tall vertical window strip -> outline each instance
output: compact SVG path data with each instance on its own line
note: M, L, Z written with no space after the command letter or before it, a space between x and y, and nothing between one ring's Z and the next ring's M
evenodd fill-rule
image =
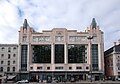
M94 71L98 71L98 44L92 44L92 70Z
M3 67L0 67L0 72L3 72Z
M27 45L22 45L21 48L21 70L23 71L27 71L27 52L28 48L27 50Z
M32 46L33 48L33 61L31 62L36 63L51 63L51 45L36 45Z
M56 44L55 47L55 63L64 63L64 44Z
M81 45L69 44L68 47L68 63L85 63L85 49L86 51L85 45Z

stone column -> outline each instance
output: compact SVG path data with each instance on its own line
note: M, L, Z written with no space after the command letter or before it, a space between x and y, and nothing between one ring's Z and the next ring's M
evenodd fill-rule
M68 52L67 43L65 43L64 46L64 63L67 64L68 64Z
M55 50L54 46L55 48L54 43L52 43L51 46L51 63L52 75L53 76L54 67L55 61L55 55L54 52L55 54Z
M29 71L30 63L29 65L30 57L30 44L28 42L27 46L28 50L27 48L27 71Z
M54 47L54 43L52 43L51 46L51 64L54 64L55 57L54 54L55 48Z
M100 44L99 42L98 47L98 66L99 70L102 70L101 63L102 59L101 55L102 57L101 50L102 49Z
M17 65L17 70L19 71L21 68L21 44L19 44L18 47L18 58L16 59L18 64Z

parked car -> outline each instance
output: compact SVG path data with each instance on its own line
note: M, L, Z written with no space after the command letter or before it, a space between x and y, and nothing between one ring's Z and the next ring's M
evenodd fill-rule
M27 80L20 80L22 81L17 81L17 83L29 83L29 81Z
M71 80L71 82L75 82L75 78L72 77Z
M120 81L120 78L117 78L118 81Z

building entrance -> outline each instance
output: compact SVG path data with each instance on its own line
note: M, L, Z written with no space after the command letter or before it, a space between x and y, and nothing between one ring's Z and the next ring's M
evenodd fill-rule
M41 72L37 73L31 73L30 76L31 81L37 82L38 81L50 81L48 82L53 81L63 82L70 81L74 81L87 80L87 77L85 73L84 74L80 73L64 72Z

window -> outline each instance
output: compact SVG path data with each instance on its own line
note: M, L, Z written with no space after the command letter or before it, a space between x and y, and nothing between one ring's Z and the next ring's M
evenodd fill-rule
M86 61L85 56L85 52L86 50L85 45L73 44L69 44L68 47L68 63L85 63L85 59Z
M64 63L64 45L62 44L56 44L55 47L55 63Z
M98 59L99 61L98 56L98 44L92 44L91 48L92 46L91 50L92 48L92 70L94 71L98 71L99 70L98 67ZM110 61L109 62L110 64Z
M13 50L16 50L16 47L14 47Z
M1 63L2 65L4 61L1 61Z
M23 37L22 41L25 42L27 41L27 36L23 36Z
M11 52L11 48L9 46L8 51L9 52Z
M33 63L51 63L51 45L36 45L31 47L33 47L33 61L32 59ZM47 53L46 54L46 52L47 52Z
M59 67L55 67L55 69L63 69L63 67L61 66Z
M8 54L8 59L10 59L10 54Z
M3 67L0 67L0 72L3 72Z
M76 67L76 69L82 69L82 67Z
M33 67L30 67L31 70L33 70Z
M15 64L15 60L14 59L13 64Z
M47 70L50 70L50 67L47 67Z
M73 67L69 67L70 71L72 68Z
M13 54L13 57L17 56L15 55L17 54Z
M21 71L27 71L27 58L28 46L26 45L22 45L21 48Z
M4 57L4 54L1 54L1 57Z
M1 51L4 51L5 48L3 47L2 46Z
M15 67L13 67L13 71L15 71Z
M120 70L120 67L118 67L118 70Z
M7 71L9 72L10 71L10 67L7 67Z
M8 61L8 65L10 65L10 61Z
M37 67L37 69L42 69L42 67Z
M86 68L87 69L89 69L88 65Z

